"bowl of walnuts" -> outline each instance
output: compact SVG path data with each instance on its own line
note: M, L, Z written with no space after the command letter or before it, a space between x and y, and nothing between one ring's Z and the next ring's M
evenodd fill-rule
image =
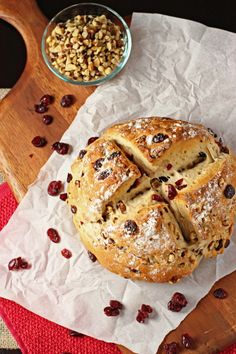
M44 32L41 45L43 57L47 65L52 72L61 79L72 84L87 86L92 85L98 85L103 83L117 75L123 68L127 62L130 55L132 44L131 36L129 28L124 19L116 12L106 6L94 3L81 3L66 8L57 14L48 24Z

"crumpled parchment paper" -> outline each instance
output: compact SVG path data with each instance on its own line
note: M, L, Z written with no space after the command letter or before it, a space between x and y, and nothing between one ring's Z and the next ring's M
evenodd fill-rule
M131 57L126 67L118 77L97 89L80 109L74 121L61 140L69 143L74 147L70 156L60 156L54 153L42 169L12 218L0 234L0 295L15 301L30 310L48 319L64 326L103 340L122 344L135 352L142 354L154 354L167 333L176 327L207 293L215 281L236 269L236 243L234 234L230 247L216 259L203 261L195 272L175 285L165 284L151 284L127 280L113 274L88 259L85 249L75 237L76 231L73 225L71 214L66 204L56 197L49 197L46 192L48 184L51 180L65 180L71 164L78 152L86 144L88 137L96 135L109 125L121 120L154 115L174 117L205 124L221 135L226 143L236 151L236 34L208 27L191 21L155 14L146 14L134 13L131 27L133 46ZM173 313L167 310L167 302L176 290L185 294L189 304L179 313ZM20 255L33 264L29 271L9 272L7 268L9 260ZM103 308L108 305L110 299L119 299L125 307L120 316L115 318L109 318L103 315ZM139 324L135 319L137 311L142 303L153 305L155 315L145 324ZM62 236L61 244L55 244L49 241L46 232L49 227L55 227ZM69 260L64 259L59 252L64 248L72 249L73 257Z

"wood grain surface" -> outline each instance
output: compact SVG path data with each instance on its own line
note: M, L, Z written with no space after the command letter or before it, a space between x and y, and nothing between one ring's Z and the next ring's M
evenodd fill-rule
M1 167L19 202L26 192L28 185L34 181L40 169L52 153L51 144L59 139L72 121L77 111L89 95L94 91L95 87L82 88L65 83L53 75L45 65L41 54L40 45L43 31L47 23L47 19L43 16L33 0L16 1L12 0L0 0L0 17L15 26L21 34L25 42L27 50L27 62L23 73L17 83L7 96L0 103L0 155ZM174 341L180 342L181 334L187 332L195 339L196 345L193 350L185 350L181 347L181 353L213 354L236 341L236 271L230 275L220 280L214 287L223 287L229 292L229 298L222 300L214 299L211 291L186 318L175 331L171 332L160 347L157 353L163 353L163 343ZM34 104L38 102L41 96L46 93L54 95L55 101L48 113L54 117L53 125L45 126L42 122L42 116L34 112ZM62 108L60 104L60 98L65 94L73 94L76 98L76 103L68 109ZM49 142L45 148L34 148L31 143L32 138L37 135L45 136ZM120 346L123 353L127 354L132 352ZM82 130L79 134L83 134Z

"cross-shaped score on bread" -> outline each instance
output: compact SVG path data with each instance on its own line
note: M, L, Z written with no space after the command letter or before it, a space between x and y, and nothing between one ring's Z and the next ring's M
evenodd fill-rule
M216 137L212 131L198 124L167 118L152 117L139 119L112 126L105 131L100 138L96 139L80 153L72 166L72 177L68 186L68 202L75 212L73 218L81 239L87 249L95 255L100 263L109 270L127 278L159 282L174 282L189 274L196 268L203 257L211 257L223 252L228 245L234 222L235 212L236 158Z

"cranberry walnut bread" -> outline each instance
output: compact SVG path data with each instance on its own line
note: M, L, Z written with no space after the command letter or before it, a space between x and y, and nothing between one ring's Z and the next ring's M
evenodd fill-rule
M228 245L233 229L235 213L236 159L232 152L218 140L212 131L198 124L192 124L184 121L167 118L152 117L138 119L115 125L105 130L101 137L94 141L79 153L78 157L72 166L72 178L68 186L68 199L73 215L73 219L82 241L88 250L93 253L104 267L124 277L155 282L174 282L190 273L196 268L203 257L212 257L223 252Z

